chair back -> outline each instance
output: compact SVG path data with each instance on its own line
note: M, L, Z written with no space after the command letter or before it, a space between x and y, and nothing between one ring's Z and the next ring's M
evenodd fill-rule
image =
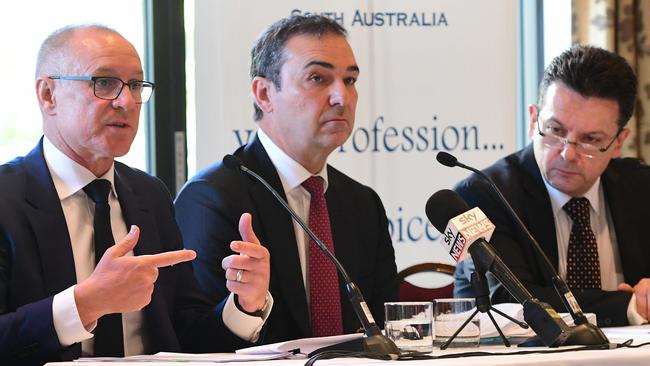
M455 266L443 263L427 262L408 267L400 271L397 276L399 285L399 297L400 301L430 301L434 299L445 298L452 298L454 285L453 280L450 284L436 288L427 288L414 285L405 279L409 276L416 273L428 272L441 273L454 277Z

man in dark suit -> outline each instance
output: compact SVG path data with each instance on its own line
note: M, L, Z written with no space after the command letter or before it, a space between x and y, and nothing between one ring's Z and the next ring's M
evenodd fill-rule
M644 323L649 318L648 299L648 279L650 275L650 247L646 243L643 227L650 212L650 169L637 159L619 158L624 141L630 132L625 126L633 112L637 84L633 71L623 58L605 50L586 46L574 46L554 59L545 71L541 84L538 105L529 105L531 145L505 158L484 170L496 183L561 275L566 280L584 311L596 313L600 325L608 326ZM529 241L514 223L486 184L475 174L457 185L456 189L470 205L480 207L497 227L491 241L504 261L535 297L551 304L557 311L565 311L560 299L552 286L551 275ZM458 266L456 274L456 296L468 296L468 278L473 266L464 263ZM492 288L492 299L496 302L510 302L514 301L504 288L495 284ZM584 212L576 215L577 205L584 201Z
M377 323L383 325L383 302L397 299L396 268L384 207L376 193L327 164L327 157L350 136L353 127L357 97L355 85L359 70L343 28L334 21L318 16L294 16L275 23L262 34L252 49L251 78L256 120L260 128L253 140L234 153L245 165L265 178L325 242L332 242L335 254L362 292ZM250 212L258 218L252 226L272 255L270 291L275 302L264 332L263 342L268 343L290 339L355 332L360 327L334 268L289 215L262 185L218 163L197 174L180 192L175 203L178 221L186 246L196 250L198 257L194 264L199 282L217 303L227 294L221 260L230 253L228 242L238 239L237 218L243 212ZM318 188L325 189L325 206L318 199L324 194L313 191L309 182L318 182Z
M234 305L231 297L214 307L198 287L189 262L196 256L192 250L183 250L169 192L158 179L112 160L127 153L136 134L141 104L147 101L154 85L144 80L139 57L133 46L118 33L108 28L93 25L61 28L46 39L41 48L37 64L36 91L43 118L44 137L29 154L0 166L0 363L26 365L72 359L87 355L116 356L169 351L231 351L258 338L259 329L244 329L231 325L246 315L236 308L259 309L268 289L268 275L266 286L234 290L242 301ZM250 226L250 215L245 215L242 224L242 242L236 243L239 253L227 259L261 273L268 273L268 251L259 244ZM93 192L102 185L103 198ZM124 238L113 245L115 238Z

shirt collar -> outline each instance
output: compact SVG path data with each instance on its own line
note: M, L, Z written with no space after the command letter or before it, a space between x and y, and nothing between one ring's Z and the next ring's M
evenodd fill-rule
M289 192L302 184L305 180L314 175L301 165L289 156L275 144L269 136L260 128L257 131L257 135L262 145L265 149L270 159L277 171L283 186L285 192ZM326 191L328 186L327 164L325 164L321 170L315 175L322 177L324 181L324 191Z
M111 190L114 196L118 197L114 187L114 162L104 175L97 177L89 170L76 162L63 153L45 136L43 139L43 152L47 165L60 200L63 200L73 195L95 179L105 179L111 182Z

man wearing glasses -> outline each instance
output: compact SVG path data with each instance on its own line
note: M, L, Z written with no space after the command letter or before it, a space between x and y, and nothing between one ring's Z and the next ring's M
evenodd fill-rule
M499 161L484 171L494 180L574 293L584 311L596 313L599 325L607 326L643 323L650 318L648 285L650 274L650 248L644 234L650 212L650 170L637 159L619 159L624 142L630 131L625 126L632 114L636 98L637 82L632 69L623 58L602 49L586 46L574 46L554 59L545 71L540 85L538 105L529 105L531 145ZM533 295L550 304L558 311L565 311L560 298L552 286L551 277L530 243L509 217L487 185L474 174L455 187L471 206L479 206L497 226L491 241L505 262ZM473 265L463 262L456 268L455 296L471 296L468 280ZM493 302L515 302L502 286L494 284L491 289Z
M241 319L248 316L237 308L261 309L268 291L269 254L252 233L250 215L244 215L240 228L243 239L235 244L236 253L228 259L259 272L260 285L236 289L238 305L232 295L214 307L200 291L189 263L197 254L183 249L180 234L175 222L171 197L165 186L157 179L113 160L128 152L137 131L141 104L149 100L155 84L144 80L140 58L132 45L113 29L93 25L61 28L48 37L40 48L36 74L36 92L43 119L44 136L31 153L0 166L0 355L0 364L41 365L48 361L68 360L84 356L125 356L166 351L205 352L232 351L256 339L273 302L268 303L257 323L248 328L240 326Z

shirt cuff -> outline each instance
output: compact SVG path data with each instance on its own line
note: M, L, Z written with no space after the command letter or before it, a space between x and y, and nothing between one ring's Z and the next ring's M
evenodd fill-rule
M76 284L59 293L54 295L52 304L53 322L55 330L61 345L66 347L71 345L93 337L93 334L86 330L82 323L79 315L74 297L74 291ZM91 325L90 330L95 329L96 322Z
M259 337L262 328L271 311L273 304L273 299L270 293L266 292L267 300L263 309L262 310L262 317L248 315L238 309L237 308L234 302L234 294L231 292L224 307L222 315L224 323L234 334L243 339L253 343L257 341Z
M632 294L627 310L627 315L628 321L630 325L640 325L648 322L647 321L647 320L636 311L636 295Z

